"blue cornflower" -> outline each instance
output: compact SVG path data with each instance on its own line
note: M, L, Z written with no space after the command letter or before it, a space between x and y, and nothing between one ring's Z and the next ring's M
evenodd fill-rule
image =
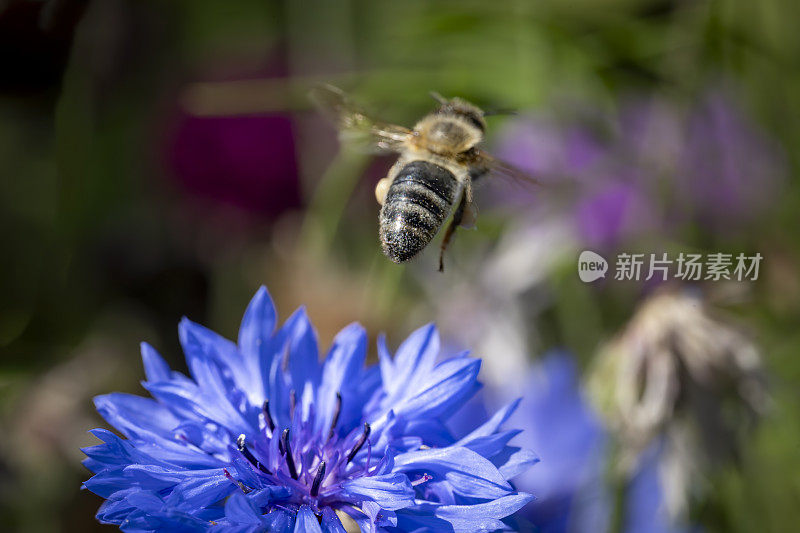
M522 489L537 492L537 501L525 509L523 517L534 525L520 530L541 533L595 532L604 533L612 530L611 521L615 496L608 480L610 438L601 421L583 396L576 364L567 352L552 352L529 369L525 402L511 420L526 430L522 434L523 444L535 447L542 458L541 464L517 479L517 485ZM624 496L620 530L626 533L687 533L694 530L671 520L666 508L666 496L658 471L662 448L657 442L642 454L636 472L627 484Z
M236 344L184 318L178 330L192 378L171 370L151 346L142 344L147 389L154 399L117 393L96 397L97 410L127 438L97 428L92 433L104 442L84 450L88 458L83 462L95 475L85 482L85 487L106 499L96 516L101 522L121 525L122 530L344 532L341 517L347 516L364 531L491 531L507 528L502 521L533 498L516 490L508 481L538 461L531 452L508 444L518 431L499 429L519 403L514 401L460 440L450 433L445 421L477 391L480 361L463 354L437 363L439 336L432 324L415 331L391 357L382 337L378 342L379 365L365 367L367 335L361 326L352 324L338 334L324 362L320 363L316 335L302 307L276 330L276 313L267 290L262 287L247 307Z

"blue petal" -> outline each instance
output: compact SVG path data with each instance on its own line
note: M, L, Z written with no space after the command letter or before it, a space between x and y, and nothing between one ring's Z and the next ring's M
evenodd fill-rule
M497 411L489 420L466 436L458 441L457 445L462 446L477 438L490 435L496 432L499 428L514 412L520 404L521 399L516 399Z
M111 469L100 472L84 482L84 486L92 492L104 498L108 498L117 491L131 487L131 479L125 475L122 468Z
M539 457L533 452L527 449L516 447L506 447L501 453L491 458L492 463L496 465L505 479L512 479L525 472L534 465L540 462Z
M391 392L394 393L398 387L394 383L395 369L391 354L386 344L386 338L384 334L379 334L377 341L377 347L379 363L378 368L379 368L382 380L387 380L387 387L391 387ZM385 390L389 393L389 388Z
M248 499L258 508L263 508L268 507L275 502L288 499L292 494L291 490L287 487L279 485L268 485L265 487L254 491L248 494Z
M415 496L414 490L407 476L398 473L384 475L364 477L345 482L342 487L347 494L358 497L375 501L381 508L389 510L396 510L413 504Z
M236 491L227 500L224 507L226 519L236 524L261 524L261 513L258 512L247 497L241 492Z
M125 467L121 472L130 480L129 483L135 483L144 488L152 490L162 490L166 488L171 487L187 478L187 471L164 466L149 464L133 464Z
M239 330L238 343L241 352L250 352L257 355L262 345L270 339L274 333L277 317L273 302L266 288L261 286L247 307Z
M176 441L160 441L152 442L137 440L136 445L137 449L155 459L162 462L168 463L185 468L197 468L201 469L220 468L223 466L223 461L228 459L225 455L221 455L218 451L212 454L189 443Z
M470 449L483 456L490 459L499 454L505 449L508 442L514 437L520 434L522 430L511 430L494 434L473 439L463 446Z
M319 353L316 335L304 308L301 307L289 318L284 326L286 331L288 346L288 364L293 386L298 392L303 390L306 383L311 383L315 388L320 382L321 366L319 360Z
M451 528L456 533L466 533L489 532L506 529L505 524L499 520L514 513L534 498L530 494L516 493L485 503L470 505L440 505L430 502L418 504L415 508L398 511L398 527L405 531L409 531L418 528L427 528L434 531L446 531Z
M375 529L373 520L368 515L358 508L350 506L343 506L340 510L350 517L358 525L360 533L374 533Z
M233 492L238 489L222 472L212 476L205 475L201 476L196 475L189 477L174 487L166 502L170 506L187 511L205 507L222 500Z
M455 525L460 520L464 520L469 527L469 521L479 517L483 517L495 519L500 519L511 515L533 500L535 496L525 493L517 493L484 503L465 506L442 506L437 508L435 513L437 517L444 518Z
M126 519L129 514L139 508L148 508L159 509L163 506L163 502L154 492L144 491L137 487L130 488L118 491L110 495L108 499L102 504L95 517L102 523L119 524ZM139 494L144 494L143 500L149 500L149 502L139 503L136 499L131 497Z
M461 496L480 498L501 498L514 491L505 478L491 462L469 449L458 447L449 447L440 449L431 449L409 452L395 456L395 470L402 472L417 471L431 473L435 479L446 479L453 487L453 491Z
M421 370L430 370L433 366L440 349L440 340L438 332L434 324L428 324L413 332L401 345L396 352L394 362L396 367L409 368L417 368Z
M419 418L440 416L459 407L468 398L476 392L477 378L480 368L481 360L462 357L449 359L436 366L433 370L423 373L415 373L412 380L404 384L405 390L402 396L394 400L396 404L387 399L388 404L399 417L406 414Z
M175 430L176 436L189 448L196 450L208 456L208 459L219 458L218 460L228 460L231 443L231 436L226 429L207 421L189 420L180 424ZM179 458L174 455L170 462L176 461L184 467L188 457ZM207 462L205 464L218 464ZM190 459L197 460L194 456ZM183 454L186 455L186 449Z
M240 366L241 360L237 346L231 341L211 330L184 317L179 324L179 338L186 357L189 368L197 382L201 384L202 377L194 374L193 364L197 360L207 360L214 361L226 367L230 367L232 371Z
M266 288L261 286L247 307L239 330L238 347L243 359L243 368L246 372L237 377L241 381L240 385L247 393L251 403L258 406L268 395L265 387L267 374L277 350L274 345L273 338L277 316L272 300Z
M284 356L273 358L268 376L269 404L269 408L271 416L278 427L287 427L292 422L289 415L290 407L290 392L292 389L292 385L284 370Z
M347 533L347 532L337 515L329 506L322 509L322 520L321 525L324 533Z
M135 448L130 441L124 440L107 430L101 429L95 429L90 431L94 436L104 442L102 444L81 449L88 457L96 461L109 467L127 465L133 463L156 464L166 464Z
M208 530L220 533L262 533L275 531L262 524L243 524L233 525L226 523L215 522L213 526Z
M108 422L129 438L155 439L172 439L172 430L177 427L180 422L169 410L154 400L124 393L112 393L94 398L94 403L98 412Z
M258 372L258 367L252 368L246 364L236 345L212 331L185 318L179 324L179 337L192 375L204 393L211 396L223 396L226 404L230 404L234 391L239 391L251 399L250 406L260 408L264 398L261 381L254 378L254 373Z
M153 382L169 380L171 374L169 366L156 350L146 342L141 342L141 354L147 380Z
M295 524L294 533L323 533L319 523L314 513L307 505L302 505L298 511Z
M104 472L87 481L87 487L94 491L98 487L93 484L112 481L116 478L122 480L121 484L127 487L134 486L168 495L165 502L168 508L184 511L197 511L223 499L238 488L221 473L219 469L211 470L176 470L154 465L133 464L120 470Z
M363 406L358 405L355 391L352 385L359 377L366 358L367 346L367 337L365 329L357 324L351 324L342 330L336 337L323 365L321 385L317 392L316 413L316 432L327 432L332 422L337 405L337 393L342 395L342 409L348 408L360 410Z
M455 440L446 425L436 418L427 417L425 418L414 418L406 425L404 433L409 436L418 436L423 439L425 444L431 447L445 447L453 444Z
M151 395L181 418L191 420L199 420L204 421L209 418L209 414L200 403L202 400L202 392L195 383L189 381L185 382L173 380L152 383L150 382L144 383L144 386Z
M381 340L381 369L383 381L385 385L387 393L391 396L404 388L414 374L423 375L428 374L433 367L440 348L440 341L438 332L433 324L428 324L412 333L401 345L398 349L393 362L389 361L388 353L385 349L385 341Z
M352 400L343 406L340 418L340 427L344 428L357 426L365 420L369 420L374 413L377 417L382 413L380 405L384 393L381 379L381 372L377 365L373 365L362 370L355 384L351 388Z
M397 516L395 512L386 510L376 503L371 501L366 501L361 504L362 510L367 514L376 526L389 526L393 527L397 525Z
M185 533L204 532L208 530L208 521L194 517L186 513L179 512L175 510L166 509L160 512L138 510L130 514L124 522L120 525L120 529L125 532L162 531L169 531Z
M190 370L198 385L198 392L203 396L196 411L228 428L234 434L244 433L249 436L256 432L258 418L254 419L252 410L245 414L239 411L231 402L236 390L224 377L220 369L219 363L224 360L230 362L231 358L238 357L235 345L202 327L186 319L182 319L179 329L180 337ZM148 385L148 390L158 386L162 387L166 384L157 383ZM244 372L241 366L234 364L232 368L238 368L240 372ZM233 354L225 354L233 350ZM196 396L191 400L199 400Z
M294 526L294 518L288 513L282 510L275 510L265 515L264 520L266 527L266 531L270 533L292 533Z
M289 398L293 389L298 400L297 409L306 420L312 407L303 392L308 385L314 391L320 383L321 369L315 332L302 306L286 322L276 336L275 343L280 357L273 357L267 380L270 400L270 413L277 426L286 427L291 425Z

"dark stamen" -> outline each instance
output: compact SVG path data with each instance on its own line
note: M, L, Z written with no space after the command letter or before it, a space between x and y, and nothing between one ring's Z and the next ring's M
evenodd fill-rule
M294 419L294 414L296 406L296 391L297 390L293 389L290 392L290 417Z
M235 479L234 479L227 469L223 469L225 477L229 480L237 484L244 494L247 494L253 490L246 486L240 481Z
M335 409L334 414L329 431L328 440L329 440L333 437L335 428L337 426L340 415L342 404L342 398L341 393L337 392L336 408Z
M288 469L290 474L293 479L297 480L299 476L298 475L292 453L289 440L289 430L288 428L283 431L280 443L281 443L285 454L285 458Z
M247 460L257 468L264 473L268 474L272 474L265 466L258 461L246 446L246 439L245 434L240 434L237 440L237 446L239 450L244 456Z
M265 400L262 408L264 415L265 420L270 431L270 432L274 432L275 428L275 425L270 413L269 406L269 399Z
M348 454L347 459L347 463L351 462L352 460L362 447L367 440L371 432L371 428L369 424L365 422L364 426L364 430L361 436L355 445L352 449Z
M319 466L311 487L310 494L312 497L316 497L318 495L321 484L325 476L326 470L326 462L322 461Z

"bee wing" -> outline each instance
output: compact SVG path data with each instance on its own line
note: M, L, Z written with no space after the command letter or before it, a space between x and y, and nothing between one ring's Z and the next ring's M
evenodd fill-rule
M310 97L320 110L340 128L342 138L349 142L355 142L377 151L400 151L404 143L413 133L410 129L400 126L380 121L371 117L352 101L342 90L330 85L321 85L311 90Z
M476 149L469 157L470 166L476 170L479 176L490 174L508 179L519 184L541 186L542 182L535 178L525 171L482 150Z

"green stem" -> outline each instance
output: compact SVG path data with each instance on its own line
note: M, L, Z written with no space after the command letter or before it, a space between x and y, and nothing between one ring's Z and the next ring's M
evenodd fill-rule
M301 236L301 241L305 248L319 254L327 254L332 245L345 209L369 161L369 157L363 154L343 149L338 154L325 173L315 190L305 216Z

